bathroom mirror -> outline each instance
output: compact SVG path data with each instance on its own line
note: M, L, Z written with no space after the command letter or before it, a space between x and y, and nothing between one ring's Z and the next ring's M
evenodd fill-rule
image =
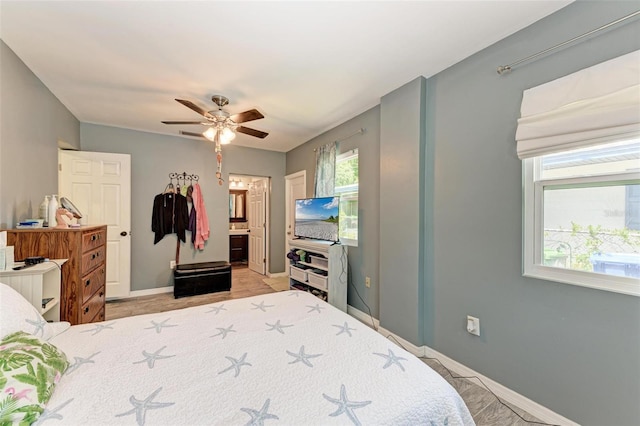
M230 222L246 222L247 190L229 190L229 218Z

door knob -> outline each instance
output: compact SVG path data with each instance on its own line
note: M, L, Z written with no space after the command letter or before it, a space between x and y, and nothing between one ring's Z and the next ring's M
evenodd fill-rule
M119 234L124 237L125 236L127 236L127 232L125 231L123 231Z

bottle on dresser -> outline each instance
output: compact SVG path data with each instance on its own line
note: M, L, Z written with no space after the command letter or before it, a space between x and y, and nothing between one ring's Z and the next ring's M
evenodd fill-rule
M48 208L48 225L51 229L57 226L56 214L58 207L58 202L55 194L53 194L49 203Z
M49 199L49 195L45 196L39 208L39 214L38 218L43 220L43 226L48 226L48 215Z

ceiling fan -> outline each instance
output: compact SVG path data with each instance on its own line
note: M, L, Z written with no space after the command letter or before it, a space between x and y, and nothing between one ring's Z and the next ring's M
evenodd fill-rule
M180 134L184 135L204 138L216 143L216 145L223 144L228 144L235 137L235 133L238 132L263 139L269 134L259 130L246 127L239 124L259 119L264 118L263 114L254 109L231 115L222 108L229 104L229 99L221 95L215 95L210 99L218 106L217 110L207 111L190 101L181 99L174 99L178 102L203 116L205 120L195 121L161 121L165 124L192 125L192 124L208 126L208 129L202 133L184 131L180 131Z

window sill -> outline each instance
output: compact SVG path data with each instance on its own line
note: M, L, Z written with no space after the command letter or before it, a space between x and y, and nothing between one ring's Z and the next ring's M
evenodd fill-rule
M523 276L591 288L618 293L636 296L640 296L640 280L635 278L602 274L536 265L526 265Z

